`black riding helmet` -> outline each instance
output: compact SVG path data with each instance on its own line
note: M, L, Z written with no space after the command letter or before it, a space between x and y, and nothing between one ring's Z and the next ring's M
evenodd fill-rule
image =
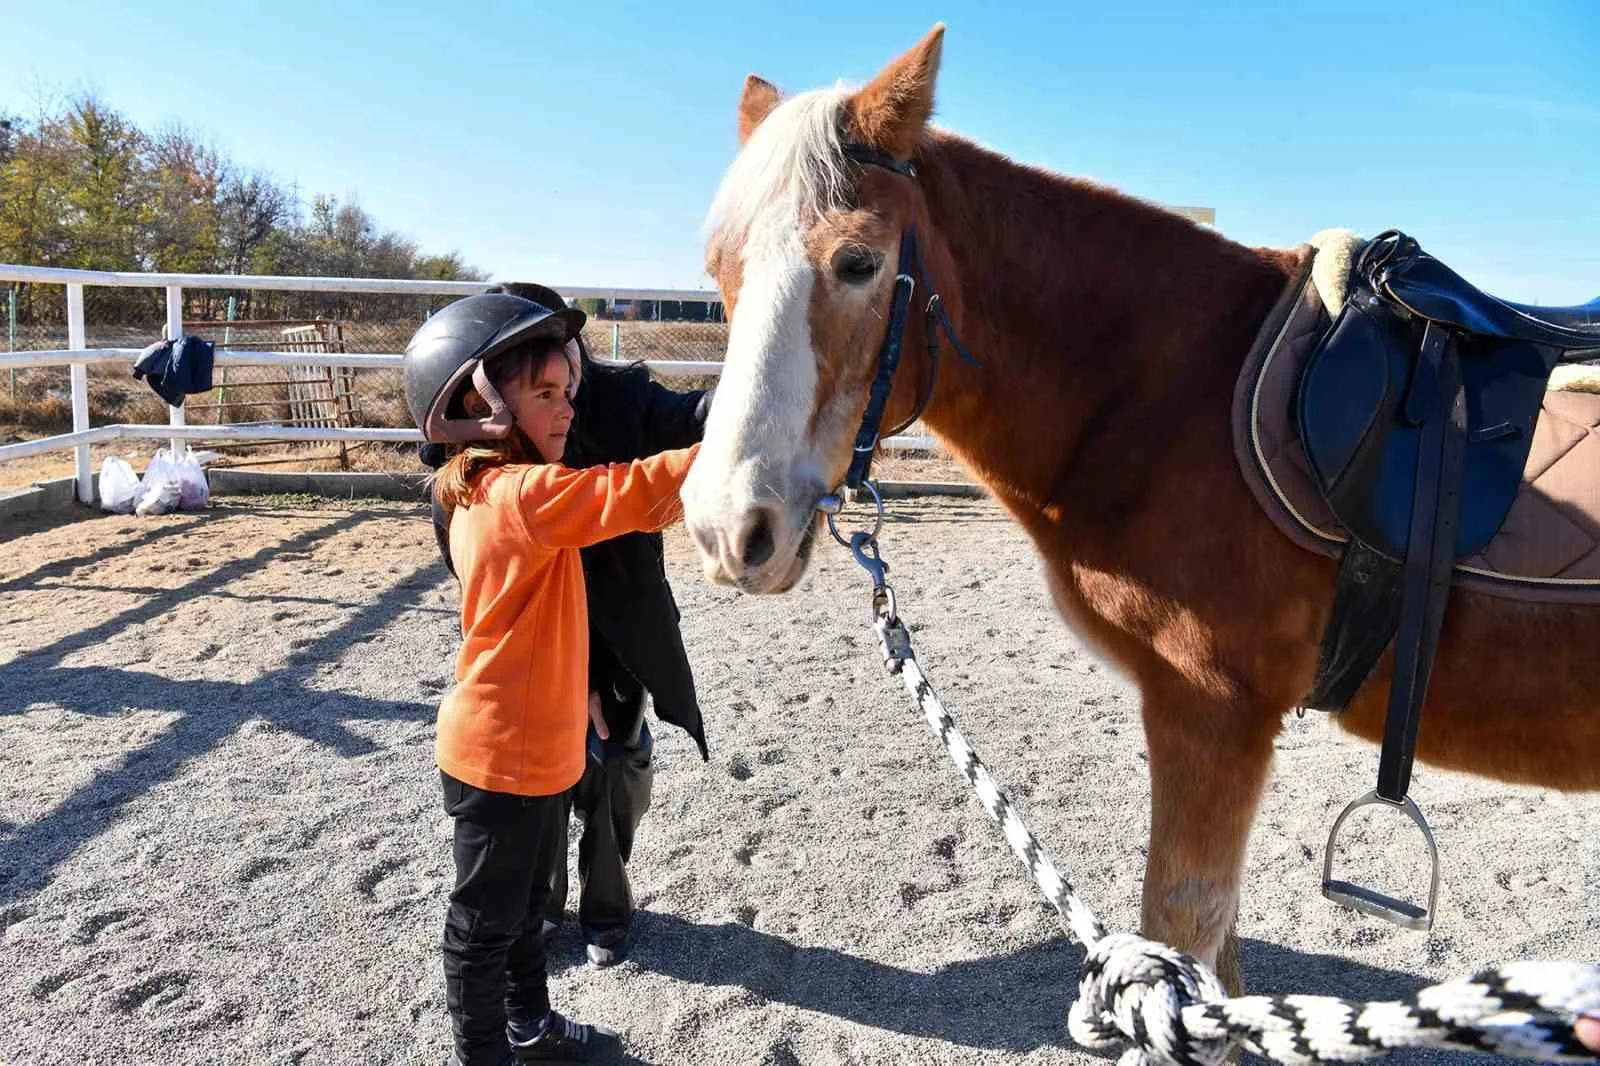
M559 293L547 286L529 282L503 282L491 286L484 291L491 293L504 293L520 297L554 310L563 310L569 306ZM584 341L580 333L575 339L580 350L586 357L588 353Z
M566 347L576 388L579 361L576 340L587 318L576 308L553 310L533 301L502 293L487 293L467 297L450 304L428 319L409 341L404 356L403 374L405 399L414 422L428 441L442 443L504 438L513 426L512 415L482 368L486 362L516 346L543 339L555 340ZM492 409L488 418L461 417L452 413L451 403L469 381Z

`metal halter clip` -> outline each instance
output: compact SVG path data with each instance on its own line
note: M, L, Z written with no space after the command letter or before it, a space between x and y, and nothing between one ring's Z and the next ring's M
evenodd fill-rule
M868 479L861 484L874 500L875 512L871 529L852 532L847 539L838 529L835 517L845 509L843 494L830 494L819 499L816 509L825 515L829 531L836 541L850 550L852 556L872 579L872 615L885 663L891 672L897 673L904 661L913 658L909 632L899 618L895 593L887 580L889 565L882 559L877 540L884 519L885 509L881 494L873 482Z
M1434 918L1439 880L1439 857L1434 836L1420 809L1408 795L1399 804L1383 797L1373 790L1350 803L1335 821L1329 836L1322 879L1322 894L1331 901L1388 921L1403 928L1419 931L1430 930ZM1347 881L1333 879L1332 871L1336 841L1342 825L1353 812L1362 807L1380 804L1403 812L1419 827L1428 847L1432 870L1426 908Z
M882 560L875 536L865 532L857 532L851 535L848 545L853 557L869 574L873 580L875 602L880 592L887 590L888 564Z
M836 516L842 513L846 505L846 500L841 491L821 497L815 508L825 515L829 532L840 545L854 551L852 543L854 537L846 538L839 530L836 523ZM881 530L885 512L882 496L874 482L868 480L862 482L862 487L871 496L875 506L875 514L872 528L866 537L874 541Z

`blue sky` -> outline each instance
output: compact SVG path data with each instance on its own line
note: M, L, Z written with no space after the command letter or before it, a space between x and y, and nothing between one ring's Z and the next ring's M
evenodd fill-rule
M494 276L561 284L703 288L701 219L735 145L735 107L744 74L755 71L788 91L868 78L938 21L947 23L937 120L1023 162L1097 179L1152 200L1215 207L1218 229L1247 244L1294 245L1325 226L1405 229L1480 285L1513 299L1557 303L1600 297L1600 10L1597 0L1332 3L1038 2L924 5L899 0L669 4L432 3L286 0L250 10L207 2L32 3L0 23L0 108L26 111L88 89L148 128L181 121L242 163L350 200L431 251L455 250Z

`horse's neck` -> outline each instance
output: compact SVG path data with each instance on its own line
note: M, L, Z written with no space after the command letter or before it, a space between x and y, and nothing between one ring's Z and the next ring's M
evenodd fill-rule
M965 456L991 486L1042 509L1065 501L1093 505L1093 488L1077 476L1107 449L1138 447L1138 423L1173 417L1179 405L1213 404L1225 425L1229 393L1256 327L1287 283L1291 254L1247 249L1171 213L1097 186L1029 170L965 141L940 135L921 160L932 231L938 235L939 282L953 298L958 331L982 366L976 370L948 357L925 421Z

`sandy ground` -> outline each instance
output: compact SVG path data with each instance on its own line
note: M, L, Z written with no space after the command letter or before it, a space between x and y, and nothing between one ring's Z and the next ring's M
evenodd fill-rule
M342 460L337 445L258 446L247 449L232 449L207 462L208 467L224 466L237 469L275 471L421 471L415 446L361 441L348 447ZM895 452L881 455L874 463L875 476L883 480L966 482L970 480L953 459L944 456ZM75 476L75 455L68 451L41 454L0 464L0 495L51 479ZM91 472L97 478L105 457L116 455L128 461L136 474L142 474L156 451L166 444L162 441L119 441L91 447ZM38 436L0 425L0 444ZM198 454L213 449L206 441L191 444Z
M424 512L410 505L223 499L210 513L0 528L0 941L0 1060L16 1064L443 1063L449 1046L437 945L450 877L448 834L432 760L433 715L456 649L455 587L436 561ZM571 921L554 946L553 991L558 1007L623 1029L635 1064L1090 1063L1064 1033L1079 957L880 660L868 634L865 576L830 544L799 591L784 599L749 599L704 585L680 533L671 534L671 565L712 740L712 762L702 764L687 737L660 727L656 794L631 865L643 910L633 959L610 971L588 969ZM1252 845L1241 919L1251 989L1384 998L1494 962L1533 957L1600 958L1598 798L1511 787L1421 768L1414 791L1438 831L1445 866L1438 927L1411 934L1332 907L1317 892L1325 834L1340 806L1370 785L1377 754L1316 717L1288 717ZM926 671L1048 846L1111 928L1134 928L1148 819L1148 786L1135 696L1064 631L1047 606L1036 561L1020 533L987 501L897 501L882 541Z
M273 471L340 470L421 472L424 468L417 462L415 446L363 442L348 447L342 463L337 445L326 444L253 447L218 453L208 442L194 442L189 445L198 454L210 453L218 458L205 460L207 466ZM73 451L44 453L0 464L0 494L26 488L38 482L75 476L76 469ZM142 475L157 450L167 446L165 441L116 441L91 446L91 473L97 479L105 459L114 454L129 462L136 475ZM24 434L0 425L0 443L30 438L38 434Z

